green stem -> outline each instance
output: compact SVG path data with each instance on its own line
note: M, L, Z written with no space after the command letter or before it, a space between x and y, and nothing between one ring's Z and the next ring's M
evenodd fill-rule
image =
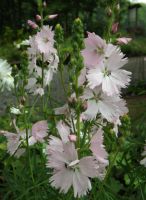
M103 182L103 186L107 180L108 177L111 171L117 157L119 150L119 149L118 147L115 153L114 157L110 164L105 177Z
M77 125L77 142L78 140L77 144L78 142L78 147L80 147L80 109L77 109L77 122L76 127ZM79 99L78 86L78 74L76 77L76 93L77 103L79 103Z
M31 162L30 154L29 141L28 142L29 139L28 126L27 120L25 112L25 109L24 112L25 123L26 131L26 143L27 153L27 157L28 159L27 160L29 163L30 174L32 179L33 183L35 183L33 173Z

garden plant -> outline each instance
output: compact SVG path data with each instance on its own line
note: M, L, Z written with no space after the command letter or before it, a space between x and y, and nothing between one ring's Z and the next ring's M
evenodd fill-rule
M1 174L0 179L1 193L0 198L4 200L48 200L63 200L61 199L70 200L76 199L85 200L146 200L146 189L145 185L146 181L146 157L146 150L144 133L138 133L141 137L131 133L131 124L125 100L122 97L122 90L129 85L132 73L121 68L128 62L128 58L122 53L120 45L125 45L132 39L121 37L117 34L118 24L116 20L116 13L119 12L118 4L114 0L112 5L108 10L109 22L102 38L93 32L84 32L84 26L80 18L74 20L70 37L70 48L66 48L65 44L67 39L64 33L62 26L58 23L55 27L49 26L48 21L55 19L59 15L55 14L45 16L43 10L45 6L42 1L38 1L38 5L40 13L36 17L36 22L28 20L28 24L31 30L31 34L28 39L20 43L18 48L21 52L23 58L19 67L15 65L11 67L6 60L0 59L0 88L1 92L8 90L15 96L15 104L11 102L7 109L7 115L2 124L0 132L1 150L0 156L2 165L0 166ZM57 78L59 82L58 88L63 90L64 102L60 102L59 94L52 95L52 88L53 83Z

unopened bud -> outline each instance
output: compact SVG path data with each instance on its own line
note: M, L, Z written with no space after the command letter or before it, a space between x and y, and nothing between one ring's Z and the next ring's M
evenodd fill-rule
M71 142L76 142L77 139L76 135L70 134L68 137Z
M86 110L88 106L87 101L84 101L82 107L83 105L83 110Z
M119 12L120 8L120 4L117 4L117 9Z
M74 105L72 104L76 103L76 98L74 97L69 97L68 100L69 105Z
M115 33L119 30L118 29L119 23L117 22L113 24L112 27L112 32Z
M43 4L44 7L48 6L47 5L46 1L44 1Z
M117 43L117 44L121 45L125 44L125 45L129 43L132 39L133 38L129 38L123 37L122 38L118 38L116 39Z
M54 19L59 15L57 14L52 14L54 15L49 15L48 18L50 19Z
M110 18L112 16L112 12L111 8L107 8L107 14Z
M36 15L36 21L41 21L41 16L40 15Z
M26 98L24 96L20 98L20 104L23 105L25 104L26 100Z
M38 27L38 25L34 22L30 20L28 20L27 23L32 29L37 29Z

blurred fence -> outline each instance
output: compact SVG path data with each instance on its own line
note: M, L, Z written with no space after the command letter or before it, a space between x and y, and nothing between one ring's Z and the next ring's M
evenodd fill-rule
M124 68L125 69L132 72L132 77L131 84L133 84L139 81L143 81L144 79L146 82L146 57L131 57L133 58L129 58L129 60L128 64L125 65Z

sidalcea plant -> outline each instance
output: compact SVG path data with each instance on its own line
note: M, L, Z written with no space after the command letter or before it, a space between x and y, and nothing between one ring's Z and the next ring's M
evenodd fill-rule
M51 168L51 174L48 182L62 193L71 193L70 199L72 199L72 193L76 199L86 195L92 188L93 179L104 180L109 163L108 158L108 153L104 144L104 129L109 123L113 125L116 136L118 133L118 127L121 123L119 119L128 112L125 101L121 98L121 89L126 88L130 81L130 77L131 73L120 68L127 63L127 59L121 51L119 46L114 45L98 36L94 33L87 32L87 38L84 39L84 35L83 24L79 18L74 21L72 35L72 48L70 52L65 52L62 47L65 40L62 27L58 24L55 29L55 35L52 27L48 25L43 25L45 18L41 9L41 15L36 16L37 23L29 21L29 25L34 29L35 34L29 38L27 51L28 59L28 79L24 84L22 95L18 101L17 109L19 109L19 112L13 112L13 124L17 132L15 133L0 131L7 139L7 150L10 155L18 158L22 155L28 156L28 160L33 183L35 183L33 173L30 152L32 146L36 147L35 144L44 144L38 148L46 146L46 150L40 151L46 159L46 166L50 173ZM66 97L66 103L60 107L53 108L48 105L48 100L51 96L49 88L54 74L58 71L61 76L61 82L63 86ZM38 107L35 101L31 106L27 98L32 94L37 96L37 100L43 97L42 106ZM69 83L64 85L63 71L66 67L69 77ZM36 115L46 112L40 118L40 120L33 124ZM19 88L19 80L15 86L15 89ZM5 77L2 77L2 83L7 85L4 80ZM48 128L47 119L52 126ZM64 61L69 58L68 64ZM51 117L47 114L51 112Z

